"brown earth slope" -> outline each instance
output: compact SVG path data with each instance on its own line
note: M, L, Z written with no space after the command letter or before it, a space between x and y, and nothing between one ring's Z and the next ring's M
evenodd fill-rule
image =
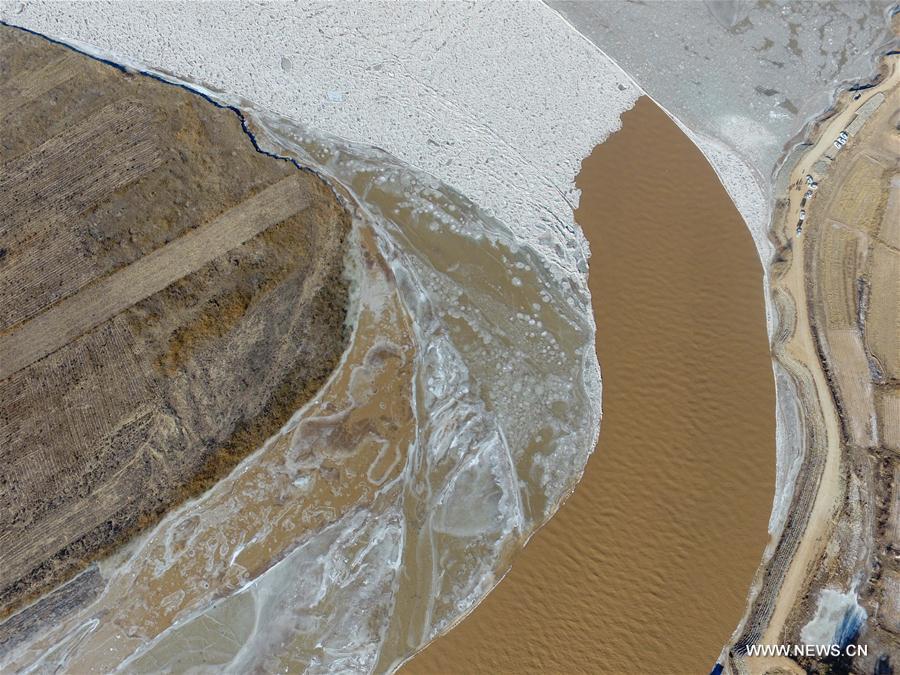
M891 442L891 430L897 427L883 403L900 392L900 253L884 235L891 226L886 212L894 178L900 175L899 89L895 84L883 92L886 98L835 157L819 180L821 187L807 205L807 223L799 244L795 235L793 245L805 248L805 285L812 329L837 412L840 430L841 470L838 478L843 492L830 526L830 544L807 573L808 589L788 620L787 635L798 640L803 626L815 616L822 588L848 591L858 584L860 605L867 611L868 619L856 641L867 646L869 653L852 660L800 660L808 672L877 672L879 662L896 667L900 648L900 617L889 606L900 581L899 534L894 523L900 514L900 489L895 476L900 469L897 446Z
M761 570L763 583L731 652L731 671L755 673L895 673L900 652L900 626L897 599L900 586L900 468L896 430L900 397L900 257L896 244L896 195L900 168L900 72L897 54L887 54L871 87L841 92L834 107L812 127L797 161L787 168L789 189L778 198L771 236L778 250L771 266L772 287L783 327L772 346L777 358L796 383L807 444L788 524L773 556ZM836 652L819 656L796 654L791 657L746 656L749 645L828 645L841 643ZM846 599L846 605L834 604L838 594Z
M217 107L187 90L114 68L18 30L0 26L0 332L0 617L63 581L158 518L166 510L209 485L284 424L327 378L344 350L347 291L342 263L351 219L327 185L316 176L256 151L234 111Z

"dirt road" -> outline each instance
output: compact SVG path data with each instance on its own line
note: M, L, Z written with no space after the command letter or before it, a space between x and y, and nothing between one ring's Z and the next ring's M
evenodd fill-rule
M296 175L291 175L227 211L217 218L175 240L119 271L92 284L9 332L0 336L0 381L69 343L76 338L201 267L226 252L242 244L266 229L302 211L308 204L308 196L301 188Z
M809 437L820 440L806 451L811 454L810 466L820 467L818 479L810 479L806 490L815 496L807 516L795 513L795 527L804 527L798 546L778 586L771 614L761 639L760 644L778 644L782 639L790 612L797 606L806 590L811 569L816 564L829 540L835 515L846 489L841 468L842 439L841 422L834 395L817 346L815 318L811 315L812 289L817 282L809 276L811 251L805 231L820 224L804 222L800 234L796 229L801 220L804 196L809 188L806 178L809 174L818 182L829 181L827 156L834 157L839 150L833 144L838 135L850 125L860 108L875 97L895 88L900 80L895 56L888 64L888 72L878 85L861 92L855 100L848 93L843 108L819 126L813 143L791 173L786 206L780 210L774 229L776 237L786 242L780 257L787 261L785 267L773 273L772 290L774 295L788 297L793 310L793 328L782 344L775 346L785 366L793 373L803 373L807 386L798 377L800 396L808 409L816 413L805 417ZM766 673L775 665L796 670L796 664L790 661L755 658L748 660L752 673Z

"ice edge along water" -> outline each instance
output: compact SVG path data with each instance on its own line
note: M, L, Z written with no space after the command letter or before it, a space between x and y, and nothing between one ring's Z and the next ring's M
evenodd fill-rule
M576 167L594 147L619 126L619 115L633 104L641 90L616 64L563 20L570 46L574 42L599 57L593 65L597 71L612 71L618 84L618 101L603 101L614 115L614 123L596 124L588 125L583 134L572 136L585 145L572 152L572 148L565 147L564 152L568 157L569 173L560 177L569 186L565 203L569 208L568 212L552 214L551 221L536 217L537 213L522 210L522 203L516 204L511 214L507 211L506 215L516 228L518 234L543 252L544 259L556 263L557 279L567 278L584 288L586 267L585 263L586 243L581 232L575 227L572 211L577 203L577 191L574 186L575 173L570 165ZM66 39L68 43L94 55L125 63L137 69L143 69L139 63L104 50L97 49L82 41ZM599 409L599 369L592 349L585 356L586 365L596 373L596 404ZM483 204L493 201L469 186L472 195ZM576 476L580 476L584 462L569 469ZM593 332L593 317L588 305L586 313ZM595 426L588 450L593 449L597 430ZM545 14L551 10L541 5L535 11ZM521 169L535 168L527 160ZM576 238L564 241L567 234ZM508 152L501 142L501 152ZM556 228L555 224L563 224L563 228ZM536 228L531 223L542 224ZM570 124L566 133L571 134ZM494 211L502 210L495 205Z
M768 185L737 152L714 139L703 137L693 132L665 107L661 106L679 125L708 159L743 217L753 237L761 261L766 272L764 279L768 329L771 337L776 328L768 286L767 264L772 254L768 233L772 194ZM777 365L773 365L777 397L776 405L777 437L776 444L777 482L769 528L774 540L783 526L795 476L801 452L799 444L803 440L793 436L789 430L795 427L785 421L794 403L788 382L779 375ZM571 37L584 42L605 59L605 65L620 71L611 58L559 16L569 29ZM597 138L597 129L587 129L583 135L591 138L586 148L577 149L575 159L579 162L601 138ZM561 185L566 183L568 200L573 206L577 201L573 175L563 175ZM546 257L555 259L561 251L565 256L565 249L554 249L541 241L535 241L535 247L544 250ZM640 87L626 74L622 74L630 83L630 94L643 93ZM71 21L66 29L78 31L89 30L86 21L83 28ZM489 200L479 197L476 191L468 190L467 194L484 204ZM579 247L583 249L584 243L578 231ZM65 18L57 25L66 26ZM608 135L613 129L607 128L604 133ZM536 18L541 12L533 9ZM115 28L117 23L112 19L111 25ZM572 154L572 148L566 148L567 153ZM527 222L520 230L527 229ZM92 28L102 33L103 29Z
M589 295L580 285L585 273L564 274L502 224L435 178L404 166L386 153L315 134L285 119L258 112L251 116L268 138L265 150L285 151L344 187L380 232L382 249L398 280L418 333L422 359L415 373L428 401L444 401L425 416L423 424L449 430L451 437L438 433L418 452L443 454L460 442L456 419L479 419L468 456L466 450L427 510L432 529L451 538L478 537L475 567L469 557L441 548L443 564L456 571L454 587L436 586L430 602L444 607L429 607L417 643L397 645L385 666L394 667L473 608L505 572L503 550L517 546L550 516L577 481L597 438L599 391ZM338 536L330 545L313 544L319 560L331 555L326 571L314 578L346 577L348 558L334 558L333 547L360 544L349 531L388 548L367 546L354 560L377 548L386 584L399 572L394 561L404 537L402 518L396 510L381 513L391 531L366 529L357 510L298 545L286 558L218 603L182 616L177 623L125 658L120 666L129 667L187 626L251 592L258 624L264 629L286 614L292 620L305 605L298 598L319 602L323 594L296 586L291 607L272 601L277 589L290 586L284 575L299 572L293 560L321 537ZM442 260L423 242L443 230L455 238L454 252L490 253L479 272L495 263L494 276L481 286L457 271L459 260ZM89 643L98 623L89 610L65 630L55 648L38 656L34 666L62 663ZM313 669L373 668L386 635L368 636L352 654L333 650L308 663ZM224 666L233 669L248 667L270 651L257 644L265 631L256 630ZM470 486L485 480L482 467L487 462L486 493L481 497L486 515L505 524L497 527L472 522ZM203 497L170 514L137 548L134 559L147 550L146 542L166 535L186 512L203 504ZM445 330L454 321L467 323L484 345L455 341ZM489 320L479 326L469 311L484 319L497 311L516 310L505 332ZM566 410L542 418L529 395L561 403ZM380 190L402 207L392 211L371 197ZM176 81L228 106L235 102L193 85ZM517 308L506 303L515 290L532 300ZM523 372L519 366L527 361L544 363L546 372ZM350 595L341 604L345 609L362 606L361 597ZM117 61L84 45L72 45L103 60ZM474 382L491 406L471 394ZM340 589L326 583L318 590L335 595ZM456 308L455 302L464 293L471 306ZM243 549L243 538L229 557L233 561ZM323 634L334 634L334 623L321 626ZM390 602L395 588L379 601ZM146 72L139 64L129 63L131 69ZM235 470L239 475L253 456ZM404 220L397 212L411 210ZM378 521L371 513L368 526Z
M896 47L897 42L890 29L892 16L899 10L886 5L883 12L884 30L881 39L866 52L868 58L858 64L863 72L854 72L844 79L831 81L827 105L821 110L811 111L797 132L783 143L784 149L772 172L771 184L762 177L740 150L720 140L692 130L665 106L655 101L678 125L707 158L744 220L753 238L762 267L767 326L770 345L778 332L780 318L770 288L770 267L774 254L774 246L769 237L778 192L788 189L785 178L793 168L795 155L805 146L813 123L834 111L839 96L853 86L869 84L877 79L883 55ZM763 581L762 575L771 561L786 525L789 508L794 496L799 469L809 448L799 400L794 382L774 356L772 360L776 395L776 486L768 527L770 538L750 587L745 612L721 655L725 659L731 645L744 631ZM854 591L845 596L853 599L834 636L835 641L845 638L865 619L865 612L857 605ZM816 616L822 613L823 594Z
M451 185L509 226L517 236L537 250L559 275L586 292L588 245L573 218L579 194L574 182L583 158L620 126L620 116L643 93L622 69L541 2L471 6L422 3L408 7L401 23L388 5L240 6L227 3L206 3L201 13L187 3L130 3L111 12L104 3L22 3L0 1L0 16L92 53L135 66L149 63L158 71L251 101L266 101L267 109L332 135L382 147L395 156ZM600 371L595 355L587 355L596 373L599 411ZM497 59L497 44L502 38L505 58ZM338 106L329 93L341 90ZM292 79L286 75L285 57L291 65Z

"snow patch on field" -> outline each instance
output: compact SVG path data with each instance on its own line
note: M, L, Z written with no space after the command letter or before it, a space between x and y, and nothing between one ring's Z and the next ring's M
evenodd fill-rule
M827 587L820 592L814 617L801 629L801 639L804 644L813 645L825 645L836 644L844 646L854 639L867 617L867 613L858 603L856 591L849 591L845 593Z

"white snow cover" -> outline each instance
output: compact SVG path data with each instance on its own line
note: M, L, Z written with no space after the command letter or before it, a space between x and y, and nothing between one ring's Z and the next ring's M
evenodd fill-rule
M814 617L802 628L800 638L803 643L809 645L817 645L846 644L848 640L853 638L857 629L865 622L867 613L858 603L857 593L855 589L845 592L830 588L825 588L820 592Z
M115 60L147 64L187 80L246 99L317 130L381 148L453 186L572 273L586 248L572 216L579 197L574 182L582 161L596 145L620 127L620 114L631 107L641 93L628 76L549 8L538 2L454 3L347 3L27 2L0 0L0 19L70 43L89 46Z

